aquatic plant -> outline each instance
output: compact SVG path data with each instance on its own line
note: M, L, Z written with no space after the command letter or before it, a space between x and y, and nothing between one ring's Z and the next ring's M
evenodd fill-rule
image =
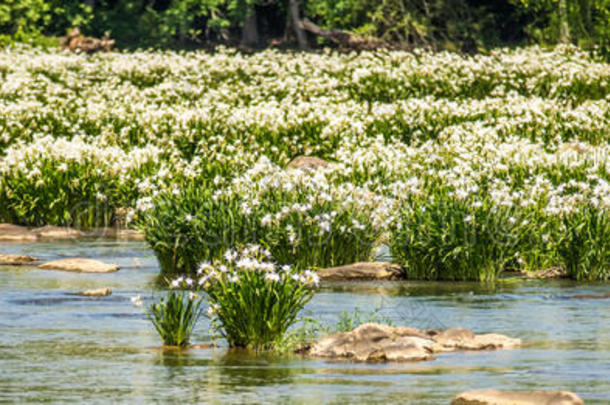
M559 241L558 252L566 268L568 276L577 280L600 280L604 281L610 279L610 225L610 218L605 210L594 207L588 206L569 214L563 219L562 228L563 234Z
M488 201L479 201L469 198L462 200L453 197L437 196L430 200L416 200L410 205L403 208L399 215L399 222L392 232L391 245L392 256L402 264L408 278L435 280L460 280L493 281L518 254L520 246L533 228L529 220L518 210L490 205Z
M209 305L208 314L215 328L228 342L231 347L242 347L258 350L272 349L281 342L287 330L295 323L299 321L298 314L312 297L319 281L317 275L309 270L301 271L287 265L278 265L272 261L269 252L253 244L238 251L226 250L223 260L211 264L203 263L198 270L200 278L193 280L187 277L176 278L173 283L177 286L191 283L203 289L209 295Z
M459 197L476 194L477 201L485 201L490 215L510 208L515 219L523 216L536 226L511 254L468 243L466 251L500 255L483 264L487 275L463 274L455 278L493 278L501 267L523 270L565 265L558 252L563 217L590 205L606 210L610 208L610 150L608 146L610 119L610 68L593 56L571 46L496 49L488 54L469 57L449 52L362 52L355 56L328 51L322 54L285 54L269 50L247 56L226 48L212 54L201 52L140 52L86 56L23 47L6 49L0 53L0 217L0 222L39 225L105 226L125 219L144 228L164 272L194 273L199 262L218 260L226 249L240 243L265 243L278 263L294 264L301 268L330 266L368 259L375 245L390 242L392 231L413 199L424 201L444 193ZM324 158L329 164L315 170L288 170L287 163L300 154ZM437 241L428 245L441 258L451 250ZM585 277L604 279L604 272L594 270ZM411 271L410 277L436 277L423 272ZM466 261L454 252L444 260Z
M153 303L148 307L146 313L148 318L153 324L160 336L164 345L179 346L184 346L188 345L193 329L203 310L201 297L189 291L168 290L164 297L160 298L159 302Z

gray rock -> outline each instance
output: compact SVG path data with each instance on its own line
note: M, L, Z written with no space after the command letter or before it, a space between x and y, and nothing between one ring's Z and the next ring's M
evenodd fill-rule
M474 390L461 393L452 400L451 405L582 405L584 401L575 394L567 391L510 391L488 390Z

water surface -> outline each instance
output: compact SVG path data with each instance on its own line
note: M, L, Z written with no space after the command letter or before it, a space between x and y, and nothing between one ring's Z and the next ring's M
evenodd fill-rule
M133 306L129 298L140 294L145 301L159 294L155 287L159 269L153 253L142 242L120 242L96 239L76 242L14 244L0 244L0 253L30 254L48 260L64 257L90 257L121 265L120 272L108 274L79 274L24 267L0 267L0 402L152 403L159 402L262 403L267 402L325 403L382 403L443 404L462 390L485 388L510 389L561 389L574 391L589 404L610 404L610 299L570 299L574 295L602 294L610 290L609 285L551 281L510 281L493 284L404 282L392 283L333 284L322 289L307 306L306 312L325 324L334 324L342 312L358 308L365 312L377 309L381 317L389 319L395 324L426 328L466 327L478 332L497 332L524 339L527 345L517 350L442 354L435 361L400 364L363 364L271 356L251 356L219 349L196 349L180 352L158 350L159 339L141 309ZM96 298L72 296L69 292L102 287L112 287L112 296ZM203 318L195 331L193 342L210 342L209 323Z

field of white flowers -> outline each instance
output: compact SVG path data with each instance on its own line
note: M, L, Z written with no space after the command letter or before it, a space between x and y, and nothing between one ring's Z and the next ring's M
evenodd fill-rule
M268 246L278 262L316 268L369 259L379 245L386 244L410 277L429 279L495 279L502 271L565 267L572 278L607 280L610 276L610 220L607 211L610 206L610 66L573 47L547 49L532 47L467 57L451 53L364 52L359 54L262 52L247 56L225 48L214 54L161 52L112 53L89 56L22 48L0 50L0 221L28 225L105 226L122 216L143 228L165 271L194 271L201 261L218 259L228 247L255 242ZM326 159L330 165L313 171L285 170L288 161L302 154Z

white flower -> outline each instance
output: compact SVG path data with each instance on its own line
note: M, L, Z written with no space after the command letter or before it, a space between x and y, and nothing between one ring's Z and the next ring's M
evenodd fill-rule
M143 304L142 300L140 295L136 295L138 296L131 297L130 299L133 305L137 307L141 307Z
M268 282L277 282L281 279L280 278L279 274L275 273L266 273L264 279Z

